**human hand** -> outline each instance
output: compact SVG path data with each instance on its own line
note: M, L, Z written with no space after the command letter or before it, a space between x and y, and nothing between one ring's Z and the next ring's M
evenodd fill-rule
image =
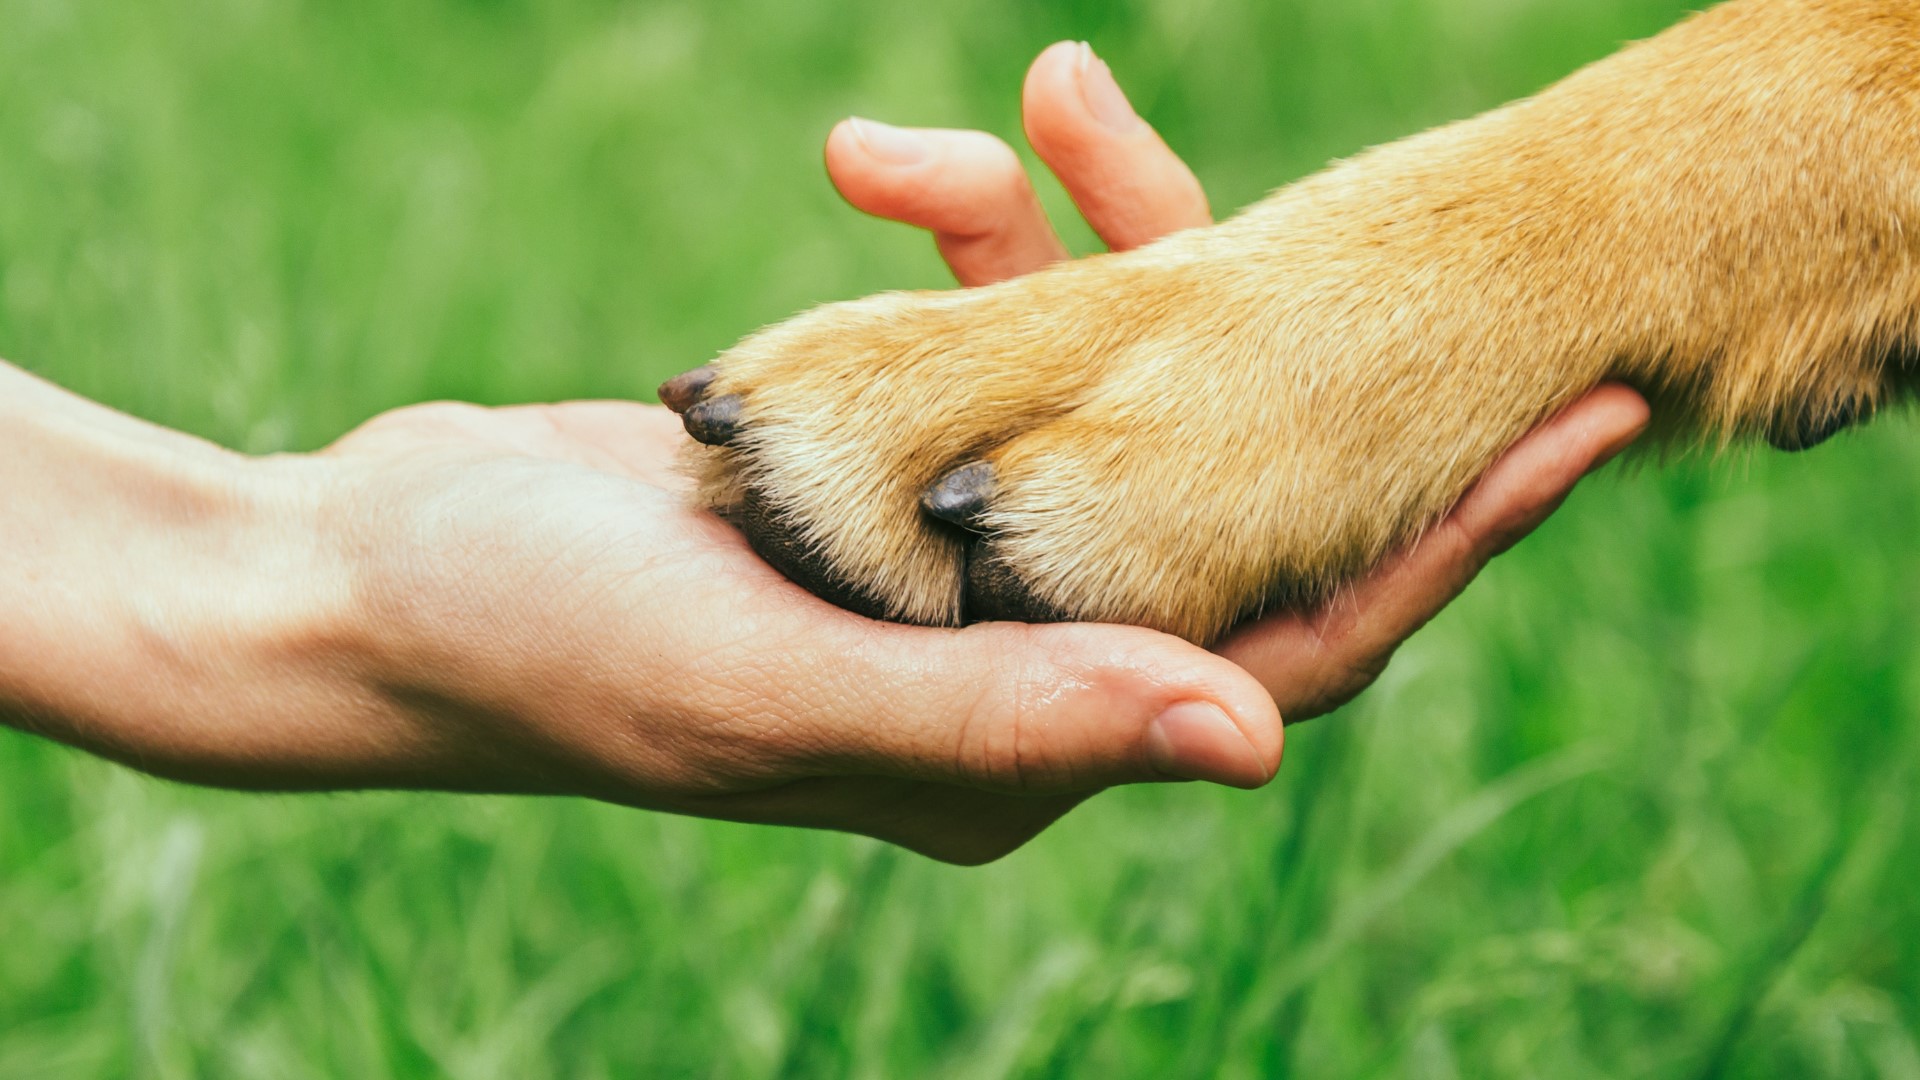
M657 407L599 402L493 410L434 404L383 415L320 455L249 461L101 410L9 372L12 485L1 614L0 717L167 776L239 787L301 789L384 786L583 795L688 814L862 831L953 862L985 861L1015 848L1090 794L1115 783L1191 777L1256 787L1277 769L1283 735L1276 700L1298 720L1357 690L1403 637L1470 579L1487 557L1540 519L1583 471L1638 430L1631 402L1603 391L1516 448L1439 531L1357 595L1365 602L1336 615L1259 623L1226 644L1225 658L1136 627L990 624L950 632L873 623L815 600L760 562L729 527L689 508L669 462L683 438L677 422ZM871 152L872 133L843 124L828 145L834 180L858 206L933 228L958 277L978 284L1063 255L1010 151L968 133L927 133L917 162L887 161ZM1025 95L1029 135L1101 234L1120 247L1205 218L1199 186L1142 122L1112 124L1114 102L1073 50L1056 46L1035 65Z
M1121 627L987 625L946 632L868 622L817 602L759 563L732 530L685 508L677 481L661 464L680 445L679 425L657 410L603 403L485 412L443 407L385 418L334 452L369 456L381 484L393 478L392 465L464 442L495 469L565 461L592 471L513 484L501 475L481 480L502 513L434 516L478 529L483 541L435 542L433 549L521 550L563 570L567 590L495 581L475 608L431 621L440 628L494 624L487 641L458 640L397 670L441 673L490 648L493 670L512 671L477 709L471 675L418 696L467 702L439 714L509 718L505 731L475 732L462 743L508 752L505 785L529 762L560 755L556 775L599 778L589 790L605 798L702 814L856 829L965 862L1012 848L1089 794L1114 783L1192 776L1252 787L1273 775L1282 737L1271 702L1292 720L1320 714L1355 694L1384 666L1394 647L1461 590L1485 562L1544 518L1582 474L1630 441L1645 421L1644 405L1625 389L1598 391L1516 447L1447 521L1333 609L1254 623L1221 647L1265 688L1257 691L1244 674L1173 638ZM910 131L850 120L830 136L826 160L836 185L860 208L930 229L959 280L980 285L1065 257L1015 154L983 132ZM1123 248L1208 219L1201 187L1155 133L1127 110L1096 59L1069 44L1044 53L1029 76L1024 103L1029 137L1102 237ZM595 696L554 711L551 700L514 700L518 687L585 686L578 673L621 642L644 645L644 656L605 667L648 675L600 683ZM419 490L390 495L375 521L473 484L473 460ZM514 624L538 629L539 639L505 644L490 639ZM395 596L448 595L452 582L394 588ZM589 550L565 557L555 540L585 537ZM564 675L526 668L560 661ZM557 626L573 644L555 649ZM521 610L505 623L487 613Z
M236 787L290 789L389 787L572 794L699 815L863 831L954 862L983 861L1015 848L1090 793L1116 783L1191 777L1255 787L1275 772L1283 732L1269 696L1237 666L1174 639L1130 627L993 625L948 632L870 622L816 600L759 561L730 527L692 508L671 462L686 437L659 407L599 402L493 410L437 403L383 415L320 454L249 461L98 409L23 378L9 398L72 419L51 437L58 459L98 465L44 479L38 502L72 510L89 538L114 533L85 562L112 562L127 574L65 607L112 612L112 663L75 644L89 639L65 619L32 630L57 645L0 696L0 716L166 776ZM999 195L1026 188L1010 150L1013 186L962 161L935 167L936 189L994 216ZM1003 231L984 218L979 234L958 237L950 250L956 272L976 281L991 268ZM52 543L18 578L87 576ZM138 431L137 453L104 452L98 443L107 429ZM1068 172L1085 191L1119 190L1127 180ZM857 186L863 165L835 156L836 181ZM115 488L151 493L129 510Z

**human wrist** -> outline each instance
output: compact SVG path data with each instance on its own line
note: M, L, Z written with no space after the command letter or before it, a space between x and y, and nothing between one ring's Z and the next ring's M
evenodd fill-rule
M301 459L249 459L181 434L146 425L7 370L8 399L0 408L10 503L0 526L0 719L157 773L205 782L295 786L293 745L323 732L340 739L343 716L368 714L344 662L354 625L339 574L316 539L317 488Z

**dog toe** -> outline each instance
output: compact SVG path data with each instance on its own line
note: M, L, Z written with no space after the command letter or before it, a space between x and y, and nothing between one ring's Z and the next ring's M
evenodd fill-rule
M966 578L963 605L965 621L969 623L997 621L1040 623L1070 621L1076 616L1041 598L1005 558L993 552L989 543L983 537L968 545L966 559Z
M816 545L808 542L800 528L787 516L783 514L757 489L748 486L739 504L726 513L727 519L742 532L756 553L792 581L830 603L870 618L887 619L891 617L885 601L838 572Z

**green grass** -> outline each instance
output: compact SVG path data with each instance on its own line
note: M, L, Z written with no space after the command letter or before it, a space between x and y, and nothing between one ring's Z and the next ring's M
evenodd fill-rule
M983 870L946 869L856 838L695 822L573 802L394 795L261 798L174 788L17 734L0 738L0 1077L1231 1076L1920 1077L1920 775L1920 432L1892 420L1802 458L1767 456L1602 477L1403 651L1382 684L1339 716L1293 731L1283 777L1263 793L1138 788L1097 800L1015 857ZM0 354L111 404L254 451L318 446L378 410L438 396L495 402L646 393L755 326L819 301L944 280L925 239L844 210L820 176L820 138L845 113L1017 132L1016 85L1027 59L1055 38L1089 37L1227 208L1339 154L1521 94L1678 16L1679 0L1238 0L1022 4L517 2L186 0L165 4L0 1Z

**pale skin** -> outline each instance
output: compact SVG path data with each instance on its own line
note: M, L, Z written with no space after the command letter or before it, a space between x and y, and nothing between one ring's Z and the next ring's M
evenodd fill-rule
M950 631L872 622L815 598L760 562L730 526L692 507L673 462L685 438L678 420L656 405L598 402L492 409L439 403L383 414L320 453L252 459L111 411L0 365L0 719L155 774L192 782L267 791L388 788L573 795L682 814L863 832L949 862L984 862L1014 850L1085 798L1113 785L1183 778L1257 788L1277 772L1284 724L1325 713L1368 686L1398 646L1646 425L1646 404L1624 387L1602 387L1515 445L1439 527L1325 611L1246 626L1211 652L1156 632L1121 626L986 624ZM855 207L927 229L963 286L1002 280L1066 256L1012 150L985 133L901 129L849 120L827 142L828 172ZM1101 63L1067 43L1044 52L1027 77L1026 134L1102 238L1121 249L1210 219L1193 175L1131 110Z

